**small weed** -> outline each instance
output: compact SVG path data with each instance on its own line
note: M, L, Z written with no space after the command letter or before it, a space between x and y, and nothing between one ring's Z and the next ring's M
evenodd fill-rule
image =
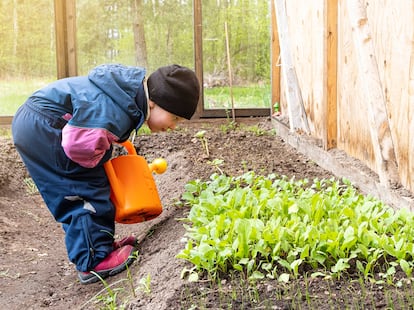
M205 130L201 130L196 133L194 137L200 140L202 146L206 153L206 156L208 159L209 155L208 141L206 137L206 135L205 137L206 132Z
M280 107L279 102L275 102L273 106L274 112L280 112Z
M133 297L136 297L134 285L134 282L128 265L126 266L127 276L128 281ZM139 253L137 249L136 251L133 252L133 253L130 257L134 259L135 260L139 259L138 258Z
M17 279L21 277L20 273L15 273L17 274L12 275L9 273L9 269L8 269L4 271L0 271L0 277L15 279Z
M149 273L145 278L141 278L139 282L140 286L140 290L144 292L145 294L149 295L151 292L151 277Z
M38 193L38 189L32 178L26 178L23 180L26 186L27 186L27 190L30 195L34 195L34 194Z
M253 125L249 126L243 126L243 130L247 132L250 132L257 136L273 135L277 134L276 133L274 129L269 130L259 127L261 126L256 125Z
M92 273L96 275L102 283L104 285L104 289L97 293L95 296L82 306L82 308L91 302L98 303L102 303L104 307L100 307L99 309L112 310L120 310L125 309L125 305L121 304L120 306L117 299L118 295L119 292L123 290L122 288L118 288L112 289L110 285L98 274L92 271ZM106 295L102 293L106 291ZM112 284L113 285L116 283Z
M219 167L223 165L224 165L224 160L220 159L215 159L211 161L207 161L207 165L208 164L212 166L218 170L220 174L224 174L223 170Z
M237 129L238 125L235 121L233 121L228 118L227 119L227 123L225 124L220 125L220 131L224 133L228 133Z

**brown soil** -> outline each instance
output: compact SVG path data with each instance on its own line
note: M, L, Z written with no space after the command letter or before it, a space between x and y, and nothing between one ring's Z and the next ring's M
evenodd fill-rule
M117 237L133 234L139 238L139 260L130 267L130 278L126 272L107 279L107 287L117 293L118 308L122 304L128 309L305 309L313 308L328 309L356 308L361 309L375 309L396 308L408 296L400 289L385 290L379 285L365 285L363 290L360 285L345 278L337 280L310 280L299 279L286 286L274 281L266 281L249 288L241 279L228 278L217 285L206 280L196 283L189 283L180 278L181 270L189 264L174 257L184 246L181 240L184 234L184 228L178 218L185 216L186 209L174 207L183 192L185 183L193 179L207 179L216 169L207 162L214 159L224 159L223 170L229 175L238 175L251 169L261 174L275 173L298 179L331 178L331 174L291 148L279 137L268 132L273 129L269 119L248 119L238 122L240 127L232 131L227 120L211 120L184 123L178 131L137 137L135 142L139 154L145 156L148 161L160 156L165 157L169 164L168 172L155 176L164 211L157 219L144 223L129 225L116 224ZM4 137L0 139L0 309L103 309L105 304L100 298L108 302L109 296L101 283L83 286L78 281L74 267L67 259L61 226L53 219L38 193L30 193L25 181L28 175L14 148L10 138ZM201 129L205 129L208 140L209 158L194 135ZM145 291L143 283L147 277L150 288Z

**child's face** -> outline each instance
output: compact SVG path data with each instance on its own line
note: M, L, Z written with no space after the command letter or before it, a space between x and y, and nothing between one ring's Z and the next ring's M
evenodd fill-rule
M149 100L150 110L150 116L146 123L152 132L157 132L171 130L175 129L178 122L183 119L163 109L153 102Z

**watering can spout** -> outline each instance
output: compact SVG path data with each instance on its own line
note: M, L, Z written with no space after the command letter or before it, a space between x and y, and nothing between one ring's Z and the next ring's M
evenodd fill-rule
M115 219L117 223L131 224L149 220L158 216L162 211L162 207L155 182L152 174L152 170L156 173L163 173L167 167L166 161L162 159L158 159L149 165L144 157L137 155L134 145L129 140L120 144L127 150L128 155L122 155L112 159L104 164L105 170L110 183L111 191L110 197L115 207Z

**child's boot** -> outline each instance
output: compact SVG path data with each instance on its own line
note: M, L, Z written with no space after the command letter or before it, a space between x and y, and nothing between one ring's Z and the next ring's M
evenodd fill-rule
M112 252L92 270L88 272L78 272L79 281L83 284L88 284L96 282L100 280L99 277L103 279L109 276L115 275L123 271L130 265L135 261L136 257L135 253L136 250L134 246L130 245L125 245L117 249Z

